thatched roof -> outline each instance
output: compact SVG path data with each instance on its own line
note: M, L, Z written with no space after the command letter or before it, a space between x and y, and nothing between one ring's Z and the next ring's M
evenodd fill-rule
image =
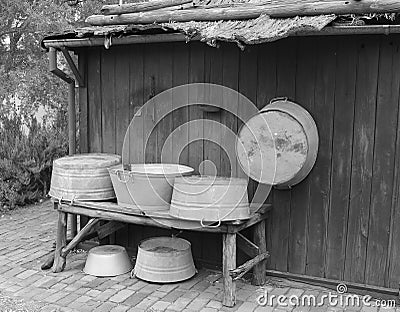
M274 41L302 31L319 31L335 19L336 15L323 15L321 16L288 18L282 19L273 19L267 16L260 16L259 18L247 20L200 22L195 21L179 23L175 22L145 25L127 25L105 26L94 26L79 28L67 33L60 34L60 38L69 35L70 38L83 38L97 36L122 36L132 34L144 34L166 32L180 32L186 34L188 42L192 38L200 36L201 40L215 47L218 41L224 41L235 42L240 45L247 44L255 44ZM59 36L50 36L54 39Z
M298 35L305 32L319 32L337 18L335 14L325 15L309 16L286 18L272 18L266 15L262 15L257 18L244 20L199 21L180 22L158 23L142 25L135 24L125 25L97 26L90 26L80 28L60 34L52 35L43 39L45 40L54 40L61 39L66 40L80 38L101 38L108 37L117 38L132 35L144 35L166 33L180 33L186 35L186 42L195 37L203 41L212 46L216 46L219 41L235 42L241 47L250 44L256 44L273 41L293 35ZM203 7L227 6L237 3L260 3L261 0L201 0L197 3Z

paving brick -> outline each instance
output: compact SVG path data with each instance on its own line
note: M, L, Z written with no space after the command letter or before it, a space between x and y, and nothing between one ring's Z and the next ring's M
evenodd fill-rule
M145 298L135 306L137 307L135 308L147 310L150 306L152 306L157 300L158 302L158 298L152 297L150 296Z
M22 287L17 285L13 285L4 290L5 292L14 293L24 288Z
M95 300L90 300L84 303L85 304L79 303L79 307L76 309L80 312L91 312L95 310L96 308L102 304L103 304L103 302L93 301ZM77 303L76 301L73 303Z
M36 288L30 287L22 287L21 289L13 293L13 296L18 297L24 297L24 299L29 299L29 292L31 292Z
M124 304L131 306L135 306L140 302L147 297L147 294L141 293L134 293L134 294L127 298L124 302Z
M192 287L192 290L195 290L201 292L206 290L211 284L209 281L205 280L203 280L196 284Z
M211 299L215 298L216 294L208 292L203 292L199 294L198 298L205 299Z
M95 288L102 291L110 288L115 284L115 282L111 280L107 280L99 285Z
M177 283L173 284L165 284L161 286L158 290L164 292L168 293L169 292L173 290L179 286L179 284Z
M44 298L45 301L50 303L54 303L63 298L67 295L69 295L62 291L58 292L57 292L53 294L46 298Z
M25 287L25 288L33 284L37 281L42 278L42 276L38 274L35 274L26 279L18 280L16 283L20 286Z
M36 295L34 299L40 301L41 301L48 297L52 295L56 292L56 290L48 289L41 289L40 287L41 291L38 295Z
M216 286L216 285L212 285L206 289L205 292L214 293L212 294L217 294L222 288ZM239 291L238 289L237 291Z
M167 307L171 305L171 303L169 302L158 300L160 301L158 301L151 306L151 310L156 311L164 311L168 308Z
M214 308L208 307L204 307L206 308L203 308L199 311L202 312L216 312L219 310Z
M376 306L363 306L361 309L362 312L376 312L378 311L378 307Z
M183 282L179 283L179 288L182 289L186 289L186 290L191 288L198 283L202 281L205 276L205 273L203 272L198 273L195 277Z
M167 294L167 293L159 291L160 290L157 290L153 292L152 291L151 296L158 298L159 299L160 299L166 296Z
M27 270L26 270L18 274L16 277L20 279L24 279L28 278L37 273L39 272L35 270L31 270L29 269Z
M11 277L15 276L24 271L24 268L20 267L16 267L14 268L10 269L12 270L7 271L2 274L5 277Z
M68 305L72 302L76 300L81 296L75 293L72 293L65 296L56 303L62 306L64 306Z
M268 306L259 306L253 311L256 312L272 312L274 309L274 307Z
M74 293L79 294L87 294L91 289L84 287L80 287L74 291Z
M95 296L94 300L102 301L106 301L116 293L117 293L117 290L115 289L107 289L102 292L96 297Z
M95 280L98 278L95 276L90 275L86 275L79 280L86 282L90 282Z
M97 312L108 312L112 310L113 308L117 306L117 304L112 302L105 302L99 306L94 310Z
M59 306L55 305L48 305L44 307L39 311L44 312L61 312L61 308Z
M107 281L109 279L103 278L98 278L89 282L85 285L86 287L94 289L95 288L96 288Z
M37 295L39 295L43 290L44 289L36 288L31 286L30 288L26 289L24 289L24 291L23 295L22 295L24 299L33 299L35 300Z
M208 299L202 299L196 298L192 300L186 308L189 309L191 309L197 311L204 307L209 301Z
M110 287L117 290L121 290L127 287L124 285L119 284L115 284Z
M149 284L150 283L147 283L141 280L135 280L137 281L133 284L127 287L130 289L137 291L143 288Z
M118 275L114 277L113 277L110 279L116 282L121 282L127 279L130 279L130 274L127 273L127 274Z
M84 295L80 295L82 296L78 296L78 299L77 297L76 302L83 303L84 303L92 299L90 296Z
M7 271L11 270L11 267L2 263L1 262L2 259L0 259L0 264L2 264L0 267L0 274L1 274Z
M191 301L192 300L187 298L181 297L180 297L170 306L169 307L170 310L177 311L182 311Z
M103 292L101 291L96 289L92 289L88 288L89 289L91 289L86 292L86 295L92 297L96 297Z
M140 309L136 307L133 307L127 311L130 312L153 312L150 310L145 311L144 309Z
M177 289L176 289L168 293L164 298L163 296L163 301L171 302L171 303L178 299L178 298L183 296L185 293L184 291Z
M51 279L50 279L46 282L40 285L41 288L50 288L61 281L63 279L57 278L53 278Z
M72 275L66 278L66 280L65 278L63 282L69 284L70 284L78 280L80 280L81 276L79 274L76 274Z
M142 288L138 290L140 292L147 293L149 294L157 290L162 286L158 284L148 284Z
M191 299L197 298L200 294L200 292L192 290L189 290L185 292L182 297L186 298ZM204 299L206 298L202 298L200 299Z
M76 310L69 307L61 307L59 311L62 312L76 312Z
M113 312L124 312L130 309L130 307L128 306L123 305L119 305L115 307L110 311Z
M258 306L256 303L248 302L244 302L237 310L237 312L251 312L255 310Z
M243 302L244 301L241 301L237 300L235 305L234 307L230 307L222 306L219 311L223 311L225 312L225 311L229 312L236 311L242 306Z
M220 309L222 307L222 303L219 301L213 300L209 300L207 304L206 303L206 307L208 307L216 309Z
M110 300L110 301L118 303L122 303L124 301L129 297L134 294L135 291L133 290L127 289L123 289L108 299Z
M60 290L65 288L69 285L68 284L60 282L55 284L51 287L51 289Z

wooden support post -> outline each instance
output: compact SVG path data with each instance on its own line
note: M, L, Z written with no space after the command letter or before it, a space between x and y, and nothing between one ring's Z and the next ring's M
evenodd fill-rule
M232 276L233 280L237 280L241 278L255 266L259 263L260 263L269 257L269 253L267 251L266 253L260 254L246 262L237 268L233 270L230 271L230 275Z
M51 268L52 268L54 261L54 257L55 253L54 252L56 243L54 243L54 248L53 252L49 256L42 265L41 268L43 270L47 270ZM89 240L98 236L97 232L95 231L93 232L91 232L84 236L81 240L81 242L83 242L87 240ZM73 239L69 238L68 237L66 242L68 246L69 245Z
M237 247L244 252L249 256L253 258L260 254L259 251L259 247L255 244L249 240L243 235L241 233L237 233Z
M105 224L99 227L97 230L99 240L101 240L107 237L117 231L125 227L126 225L126 223L119 222L115 221L110 221Z
M70 227L71 237L75 237L76 236L78 232L77 227L77 215L73 214L71 214L69 215L70 219L70 223L71 229Z
M66 48L61 48L61 50L70 68L74 75L76 80L78 81L78 85L81 87L82 86L84 86L84 81L80 73L73 60L71 56Z
M64 270L66 263L66 259L62 255L62 249L65 247L67 239L67 221L68 213L67 213L60 211L58 213L58 221L57 232L56 245L55 256L52 270L53 270L54 273L60 272Z
M253 226L253 240L255 244L259 247L259 254L263 254L267 252L266 239L265 220L263 220ZM259 263L254 267L253 272L253 278L252 283L255 285L261 285L265 284L266 280L266 261L264 260Z
M78 245L85 237L87 235L91 232L93 228L100 220L95 218L94 219L90 219L89 221L79 232L71 241L66 247L62 248L61 253L61 257L66 258L66 257L70 251Z
M223 297L223 305L229 307L233 307L236 302L236 282L232 278L230 274L230 270L236 269L236 233L224 233L223 236L223 284L224 288Z

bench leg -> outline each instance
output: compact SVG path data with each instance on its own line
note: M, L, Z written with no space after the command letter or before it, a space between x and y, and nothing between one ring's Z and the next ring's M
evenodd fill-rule
M64 270L66 263L66 258L62 256L62 249L66 246L67 238L67 222L68 214L64 212L60 211L59 210L58 214L57 238L56 239L56 248L54 257L54 261L52 270L54 273L61 272Z
M72 214L70 215L71 221L71 237L73 238L77 235L78 231L77 226L78 216L74 214Z
M267 252L266 240L266 231L265 220L264 220L254 225L253 232L253 240L255 244L259 247L259 254L262 254ZM257 286L264 285L266 281L266 261L264 260L254 266L253 272L253 276L252 283Z
M236 233L224 233L223 236L223 284L224 288L223 297L223 305L229 307L233 307L236 302L236 283L230 275L230 270L236 269Z

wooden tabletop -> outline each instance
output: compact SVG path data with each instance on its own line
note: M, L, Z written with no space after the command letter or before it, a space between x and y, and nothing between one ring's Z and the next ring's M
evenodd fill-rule
M170 215L168 210L160 211L145 212L137 208L126 208L118 205L117 203L108 201L104 202L89 201L85 202L79 201L70 202L62 200L61 205L57 202L56 208L59 211L88 216L94 218L99 218L107 220L112 220L136 224L167 228L182 229L207 232L228 233L238 232L259 222L267 218L269 210L272 208L272 204L254 204L250 205L250 216L247 220L224 221L218 226L217 222L208 225L210 226L202 226L198 220L184 220L175 218Z

